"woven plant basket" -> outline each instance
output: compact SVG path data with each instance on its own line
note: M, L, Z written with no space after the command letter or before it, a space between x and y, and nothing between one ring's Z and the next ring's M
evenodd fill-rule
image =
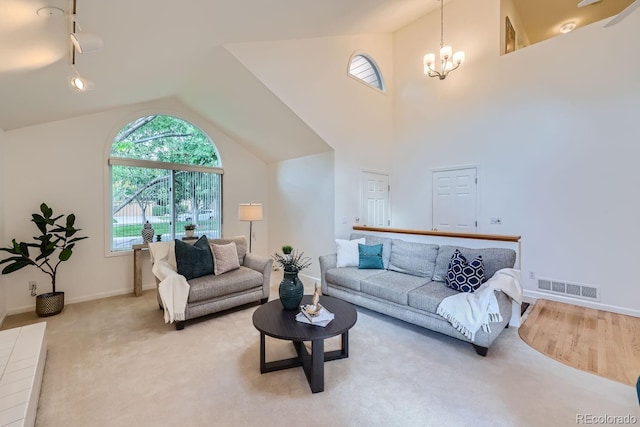
M40 317L45 317L52 316L58 314L63 310L64 306L64 292L51 292L42 294L36 296L36 314Z

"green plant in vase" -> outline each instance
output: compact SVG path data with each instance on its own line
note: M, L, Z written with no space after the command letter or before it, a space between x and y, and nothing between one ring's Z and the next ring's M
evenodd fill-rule
M284 270L284 277L279 286L279 292L280 300L284 308L288 310L295 310L299 308L304 292L304 287L297 273L311 265L311 258L304 256L304 252L300 252L293 250L289 255L276 253L272 256L276 262Z

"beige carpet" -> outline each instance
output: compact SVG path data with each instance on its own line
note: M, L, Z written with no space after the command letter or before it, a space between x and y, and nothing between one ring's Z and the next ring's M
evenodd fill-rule
M146 291L142 297L124 296L65 306L63 314L47 319L48 355L37 417L37 426L307 426L575 426L577 414L640 416L640 412L634 388L562 365L522 343L515 328L507 329L495 342L486 358L477 355L471 345L360 309L357 323L350 333L350 357L325 364L325 392L312 395L301 368L260 375L259 370L259 335L250 322L255 306L189 324L182 332L164 323L153 292ZM268 359L294 356L291 343L267 338ZM40 321L33 313L7 317L2 329ZM337 338L326 345L337 348ZM277 285L273 286L272 297L277 296Z

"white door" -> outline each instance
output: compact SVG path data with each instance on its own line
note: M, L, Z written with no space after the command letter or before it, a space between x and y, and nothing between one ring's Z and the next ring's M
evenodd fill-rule
M433 189L432 193L433 213L432 225L434 230L441 231L473 233L477 231L477 167L469 168L433 171L432 176Z
M390 225L389 216L389 176L385 174L374 173L370 172L363 172L361 183L361 224L372 227L386 227Z

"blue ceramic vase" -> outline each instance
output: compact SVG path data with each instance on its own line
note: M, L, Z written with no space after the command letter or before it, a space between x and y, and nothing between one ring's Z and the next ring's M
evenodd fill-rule
M284 271L284 277L279 286L279 297L284 309L289 310L296 310L299 308L303 295L304 289L302 281L298 277L298 273L296 272Z

